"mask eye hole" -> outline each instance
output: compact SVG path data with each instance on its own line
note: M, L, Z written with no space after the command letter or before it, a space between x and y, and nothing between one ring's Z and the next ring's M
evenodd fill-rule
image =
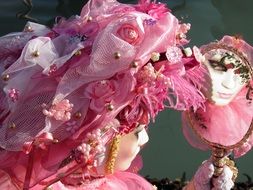
M212 68L217 71L227 72L225 71L227 71L227 67L219 62L214 60L209 60L209 63Z

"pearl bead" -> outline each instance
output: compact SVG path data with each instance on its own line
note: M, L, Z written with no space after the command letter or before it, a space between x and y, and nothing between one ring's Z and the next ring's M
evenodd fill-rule
M80 146L79 147L78 145L77 150L81 152L83 148Z
M118 59L122 56L121 55L119 52L115 52L114 54L114 58L117 59Z
M137 68L138 66L138 62L137 61L133 61L131 64L132 69L133 68Z
M15 123L13 122L12 121L9 125L10 130L11 129L15 129L16 127Z
M7 81L10 79L10 75L9 74L5 74L3 75L2 76L2 80Z
M27 32L32 32L33 30L31 26L29 25L25 26L25 27L24 31Z
M93 20L91 19L93 19L90 15L87 20L89 22Z
M112 104L108 104L107 106L107 110L110 111L111 111L115 108L114 107Z
M38 50L35 51L31 54L35 57L39 57L40 54Z
M60 141L57 139L53 139L53 143L56 144Z
M81 50L79 50L75 52L76 57L77 56L80 56L82 54Z
M81 112L76 112L74 116L76 119L80 119L82 115Z

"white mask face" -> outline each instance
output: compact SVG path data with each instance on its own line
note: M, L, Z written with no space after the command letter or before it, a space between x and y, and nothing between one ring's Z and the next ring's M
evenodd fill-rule
M208 99L216 105L222 106L230 103L233 99L247 83L247 80L244 79L243 75L249 73L247 70L241 71L242 68L247 68L240 58L235 54L226 50L216 49L217 50L212 50L205 54L205 60L204 64L205 64L209 72L211 81L206 81L211 83L211 86L206 85L206 89L204 92Z
M115 171L120 171L127 170L130 166L132 162L136 156L139 152L142 146L148 142L149 138L147 132L145 128L145 125L139 125L135 130L121 137L120 143L119 146L119 150L118 154L116 158L115 165Z

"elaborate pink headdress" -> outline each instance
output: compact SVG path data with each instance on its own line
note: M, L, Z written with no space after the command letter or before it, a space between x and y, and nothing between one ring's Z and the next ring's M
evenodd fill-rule
M187 117L187 114L183 114L183 131L186 138L191 145L202 150L208 150L210 147L201 140L192 129L191 125L196 124L195 130L205 139L212 139L212 142L228 146L233 145L240 141L247 132L251 124L253 118L252 87L253 56L253 47L241 39L233 36L224 36L220 41L201 46L200 50L206 57L211 56L218 52L229 52L238 56L243 62L236 67L234 72L241 76L243 82L247 83L245 86L228 105L222 106L213 105L210 101L206 101L204 109L200 108L195 112L191 112ZM239 146L233 150L235 157L240 157L249 151L253 145L253 136L251 135L245 142L241 142L241 146ZM206 84L211 82L208 80L202 84L202 89L211 86Z
M186 43L185 35L190 28L189 24L180 24L176 18L171 14L164 4L158 4L148 1L141 1L136 5L121 4L114 0L94 0L89 2L83 8L80 16L72 17L68 20L60 19L52 30L43 29L43 34L38 26L28 25L25 32L3 37L0 39L1 49L5 49L1 55L1 67L3 80L0 84L2 88L0 96L1 108L0 119L1 123L0 132L0 146L4 149L0 159L2 168L22 182L25 176L16 173L21 167L17 169L15 165L27 166L28 158L34 162L34 167L26 177L30 179L32 185L55 173L69 163L71 159L81 159L82 163L94 165L96 160L96 154L104 150L103 146L107 143L118 133L127 133L136 127L137 123L148 124L150 116L154 119L158 112L167 107L183 110L192 106L197 107L203 103L203 97L200 92L189 83L184 77L191 77L193 81L199 77L193 70L199 64L187 64L193 59L184 54L180 47ZM8 44L6 39L10 39L15 42ZM12 160L8 159L13 155L17 155Z

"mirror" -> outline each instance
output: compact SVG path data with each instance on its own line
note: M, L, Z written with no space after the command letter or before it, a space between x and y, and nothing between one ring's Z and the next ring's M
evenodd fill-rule
M253 139L251 136L253 129L253 106L251 102L252 89L251 85L252 81L252 62L251 57L253 50L251 46L242 40L235 37L225 36L222 40L201 47L200 49L203 56L201 64L203 67L203 80L201 86L201 90L206 98L203 108L200 108L196 110L190 110L185 112L183 117L184 125L183 131L185 136L192 146L202 149L211 149L212 153L212 160L215 167L215 171L214 176L218 176L222 173L224 165L229 165L234 171L234 178L236 178L238 171L233 162L227 157L233 152L236 158L241 156L251 149Z

